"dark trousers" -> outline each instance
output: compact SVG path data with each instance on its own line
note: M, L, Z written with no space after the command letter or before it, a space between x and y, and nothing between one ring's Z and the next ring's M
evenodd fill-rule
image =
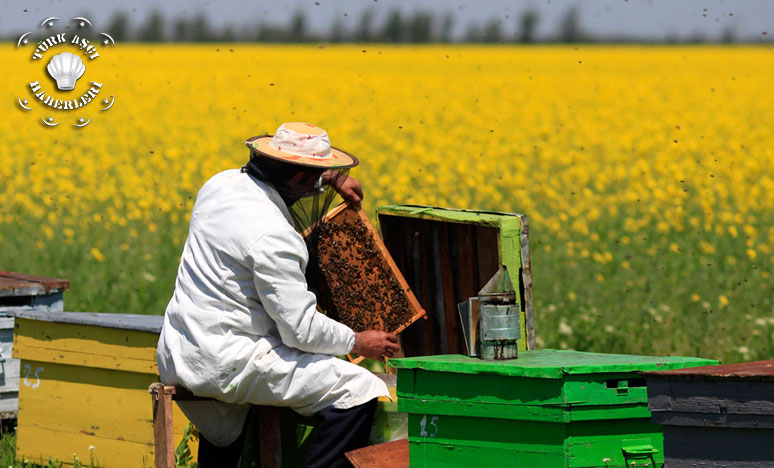
M352 467L345 457L344 453L367 445L376 407L377 399L373 399L365 404L342 410L331 407L321 410L315 417L316 422L312 440L309 444L306 455L305 468L345 468ZM198 468L226 468L237 467L245 442L248 422L237 440L227 447L217 447L200 435L198 457Z

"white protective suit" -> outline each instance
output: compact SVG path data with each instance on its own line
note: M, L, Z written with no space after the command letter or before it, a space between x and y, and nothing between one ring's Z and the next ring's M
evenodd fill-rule
M354 345L354 331L316 311L316 298L307 288L304 273L308 259L307 247L293 227L289 211L278 193L272 186L234 169L219 173L204 184L196 200L172 298L167 308L157 351L159 371L162 383L183 385L198 396L211 397L220 401L179 402L181 409L207 439L218 447L228 445L240 435L250 404L287 406L304 415L311 415L328 406L344 409L365 403L379 396L389 396L386 384L366 370L334 356L348 353Z

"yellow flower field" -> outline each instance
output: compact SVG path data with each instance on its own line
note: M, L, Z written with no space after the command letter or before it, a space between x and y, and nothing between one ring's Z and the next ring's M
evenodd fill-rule
M363 163L352 173L365 184L367 212L387 203L410 203L526 213L530 219L538 340L541 346L652 354L691 354L733 361L769 357L774 351L774 278L774 126L770 78L774 72L774 49L769 47L437 46L265 46L234 44L119 46L101 51L82 80L102 80L100 98L115 95L115 106L106 112L88 106L83 113L19 109L16 98L36 99L27 83L45 78L41 63L29 61L29 54L7 46L0 55L9 66L0 79L4 116L0 123L0 269L71 278L72 288L66 295L66 309L161 314L170 295L190 211L199 186L213 173L245 163L247 136L273 132L281 121L311 121L327 129L334 145L354 153ZM64 124L47 129L39 119L52 115ZM94 119L82 129L72 126L75 116Z

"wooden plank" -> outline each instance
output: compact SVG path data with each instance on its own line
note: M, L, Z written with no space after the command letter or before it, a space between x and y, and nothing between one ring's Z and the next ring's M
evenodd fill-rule
M62 356L71 355L91 355L109 357L116 359L125 358L131 360L156 362L155 350L158 339L158 334L148 332L64 323L58 323L54 325L48 322L27 319L17 318L16 323L16 341L14 347L14 357L21 358L33 350L61 352Z
M478 295L479 288L477 288L478 282L477 273L477 269L474 258L475 252L471 250L475 244L472 235L470 226L459 224L447 224L448 230L451 262L453 267L453 274L455 289L455 302L458 303Z
M501 265L498 247L498 229L485 226L476 226L475 231L475 237L477 257L477 263L479 283L479 289L483 287L490 278L495 275ZM511 272L513 281L518 282L519 280L517 272Z
M438 354L440 349L438 341L439 335L437 322L432 303L431 282L431 271L429 255L430 239L428 223L421 220L413 220L406 225L410 226L412 270L417 280L423 307L426 311L427 320L423 321L419 345L421 355Z
M444 223L437 223L438 242L441 277L441 283L443 290L443 298L446 321L448 352L452 354L459 354L465 349L461 343L462 339L459 327L459 318L457 306L458 303L455 292L454 276L453 272L455 268L452 262L451 252L449 240L448 226Z
M419 257L418 243L415 250L415 245L417 241L414 235L414 228L411 223L398 222L394 231L396 239L395 247L398 251L398 256L402 259L404 276L423 307L424 303ZM422 355L425 341L424 334L427 327L427 320L418 320L408 327L401 337L403 353L409 356Z
M17 417L18 409L18 391L6 391L1 393L0 394L0 419L8 419Z
M14 317L4 317L0 316L0 339L6 340L9 336L12 341L14 322Z
M13 317L53 323L66 323L78 325L94 326L102 328L112 328L132 330L159 334L163 325L163 316L109 313L75 312L64 312L60 310L51 310L47 308L37 308L35 309L28 309L8 311L8 316Z
M111 369L137 373L158 374L157 361L145 358L139 359L81 352L70 352L57 349L40 348L28 345L20 339L20 348L14 348L14 358L33 361L48 362L88 368ZM149 348L149 352L155 351Z
M259 416L259 436L261 468L282 468L281 414L279 407L263 406L258 406Z
M446 354L450 353L449 347L451 342L456 342L456 337L452 336L450 341L449 336L449 326L455 327L456 323L455 316L447 314L444 305L444 299L442 279L441 256L439 237L439 227L437 223L432 223L428 226L430 230L425 249L424 255L428 260L430 267L427 275L430 280L431 290L431 298L432 318L434 325L434 330L436 337L435 341L438 345L438 353L442 354Z
M166 386L159 382L154 382L149 389L151 396L152 403L155 461L156 468L175 468L175 451L173 439L173 431L172 400L175 390L173 386Z
M11 392L18 391L20 380L20 364L19 360L13 359L7 359L6 362L2 363L2 371L0 374L0 392Z
M371 446L348 452L345 455L355 468L409 468L409 446L408 439L399 440Z
M404 224L396 222L393 217L380 217L379 222L380 234L387 250L389 251L398 268L402 273L411 287L414 289L413 277L411 278L407 269L407 260L406 251L402 246L404 239L400 231Z
M43 292L41 294L50 292L54 290L65 290L69 288L69 281L65 279L51 278L29 275L14 272L4 271L0 271L0 290L3 289L4 280L8 280L8 285L14 280L25 283L31 283L38 284Z
M673 379L688 379L693 380L716 379L726 380L743 379L750 378L756 380L770 380L774 379L774 360L764 360L751 362L698 367L665 371L648 372L646 376L651 375L668 380Z
M716 467L731 468L762 468L771 467L774 459L774 446L771 442L772 438L772 430L744 429L740 428L732 429L697 427L664 426L664 446L665 466L676 468Z
M527 340L520 340L519 349L528 349L532 350L536 349L536 337L534 307L532 284L532 272L529 242L529 226L527 217L524 215L519 215L519 262L521 273L519 288L523 300L522 309L523 311L522 324L523 325L521 335ZM501 245L502 259L503 264L508 264L508 256L512 259L513 254L506 254L503 244ZM507 231L513 229L509 223L503 222L503 230Z
M41 284L13 278L0 277L0 297L9 296L13 297L20 296L33 296L47 293L45 287Z

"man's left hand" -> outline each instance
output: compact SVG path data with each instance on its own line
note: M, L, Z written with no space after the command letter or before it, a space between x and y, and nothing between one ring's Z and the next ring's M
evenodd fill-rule
M331 186L346 201L351 204L354 208L359 209L363 196L363 191L360 182L356 179L347 175L336 175L335 171L326 171L323 175L323 183Z

